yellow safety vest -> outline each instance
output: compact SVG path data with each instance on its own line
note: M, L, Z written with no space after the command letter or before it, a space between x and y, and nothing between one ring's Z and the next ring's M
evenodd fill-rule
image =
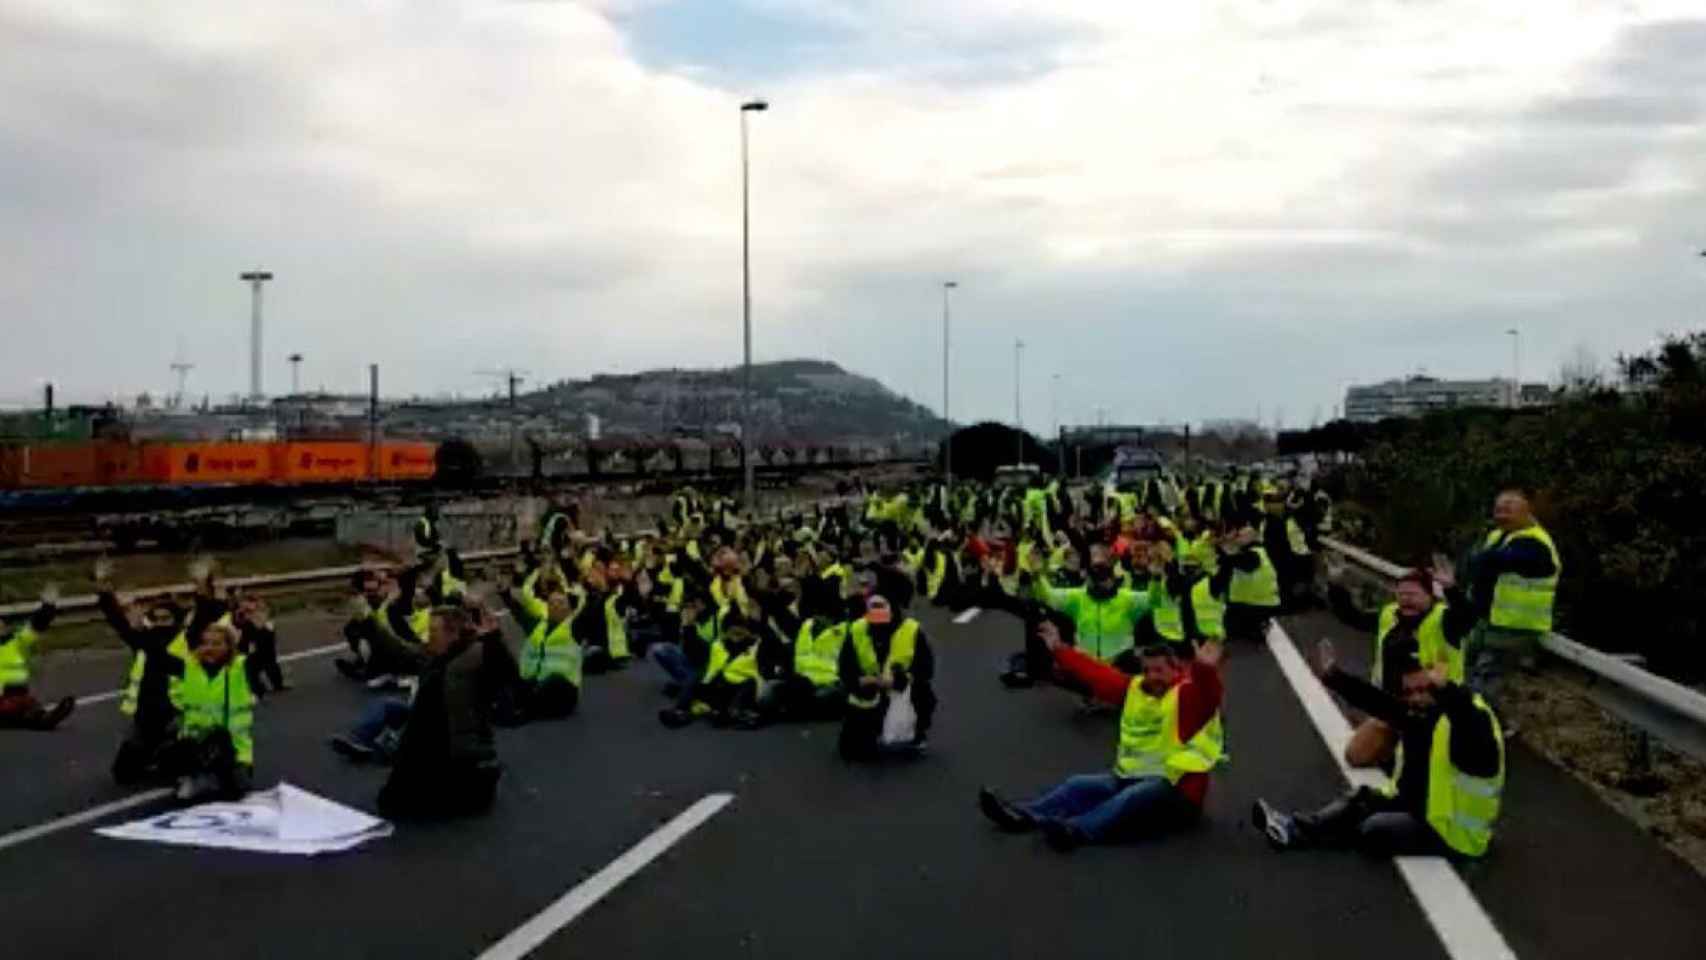
M543 617L536 623L523 648L519 673L524 681L540 682L551 677L562 677L578 688L582 680L582 651L572 631L573 614L554 627Z
M1448 664L1448 678L1455 683L1464 683L1465 661L1462 647L1449 644L1444 631L1443 620L1447 605L1437 601L1417 626L1418 659L1423 667L1430 670L1440 663ZM1379 615L1373 659L1370 671L1371 682L1378 687L1383 684L1383 655L1386 638L1396 625L1399 618L1397 604L1391 603L1382 608Z
M1231 576L1228 591L1228 598L1231 603L1256 607L1277 608L1281 605L1280 589L1277 571L1264 547L1253 546L1248 549L1259 557L1260 565L1256 571L1250 572L1235 569Z
M1224 620L1224 605L1213 593L1206 576L1192 584L1191 600L1199 634L1206 638L1219 639L1225 637ZM1185 643L1182 608L1165 587L1164 582L1158 582L1152 597L1152 616L1157 633L1164 639L1174 643Z
M895 631L890 640L888 655L885 663L879 664L868 624L865 620L854 621L848 632L863 676L877 677L898 667L910 669L916 653L916 641L920 626L916 620L908 618ZM873 709L880 703L880 696L861 696L856 688L848 693L848 705L863 709Z
M1510 539L1528 538L1537 540L1546 546L1553 559L1554 573L1551 577L1529 578L1509 573L1502 574L1496 581L1488 619L1493 626L1517 630L1545 632L1552 628L1555 597L1561 561L1553 540L1545 529L1537 524L1509 535ZM1483 543L1483 549L1489 549L1501 542L1505 535L1502 531L1493 530Z
M1427 822L1451 849L1466 856L1479 857L1489 848L1499 813L1506 774L1504 740L1497 716L1479 694L1475 694L1474 704L1488 719L1498 754L1498 769L1493 777L1475 777L1461 772L1453 764L1450 755L1451 722L1443 714L1435 724L1430 745L1428 790L1425 814ZM1389 797L1396 797L1405 759L1401 741L1396 752L1392 776L1381 791Z
M846 623L835 623L816 630L814 621L808 620L801 625L794 643L794 667L797 674L807 679L816 687L823 688L835 683L838 678L838 662L840 651L847 634Z
M26 624L20 628L0 646L0 689L11 687L26 687L29 682L28 657L38 637L32 627Z
M253 698L246 676L245 657L236 654L223 668L209 676L200 662L192 657L186 660L184 673L177 685L177 698L181 712L180 739L199 739L217 729L225 729L231 738L238 763L253 766Z
M624 615L618 608L619 595L614 591L605 599L603 612L606 620L607 647L610 657L623 659L631 657Z
M1163 777L1175 784L1188 773L1206 773L1226 762L1223 725L1218 711L1187 743L1179 737L1179 687L1175 685L1158 698L1143 691L1140 676L1130 682L1120 720L1119 737L1113 772L1120 778Z

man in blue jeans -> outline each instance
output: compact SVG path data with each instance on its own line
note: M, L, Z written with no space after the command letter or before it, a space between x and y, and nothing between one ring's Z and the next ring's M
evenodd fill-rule
M1133 677L1061 643L1056 626L1046 621L1040 631L1060 670L1076 679L1100 701L1122 705L1116 760L1112 772L1076 775L1029 803L1009 803L987 787L979 792L980 811L1000 828L1013 833L1041 829L1050 845L1063 852L1084 844L1148 839L1188 826L1199 818L1212 769L1226 761L1220 711L1223 692L1220 670L1223 648L1213 641L1201 644L1192 660L1184 661L1168 644L1143 650L1141 675Z

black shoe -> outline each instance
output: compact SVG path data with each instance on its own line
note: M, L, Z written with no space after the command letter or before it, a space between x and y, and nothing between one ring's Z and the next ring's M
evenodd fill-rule
M1285 850L1291 848L1296 842L1297 832L1293 818L1276 810L1263 799L1257 799L1252 806L1251 816L1253 825L1266 836L1269 843L1277 850Z
M60 700L48 711L43 715L40 721L40 730L52 730L69 717L76 707L76 699L72 697L65 697Z
M1027 832L1036 828L1036 820L1002 799L988 787L980 789L978 797L979 808L983 815L1003 831L1011 833Z
M369 677L366 664L362 661L350 658L338 658L334 660L334 665L341 674L350 679L364 683Z
M688 711L677 708L667 708L659 712L658 716L659 720L667 729L679 729L690 725L693 718Z
M1034 686L1035 681L1027 672L1014 670L1000 674L1000 683L1009 689L1028 689Z
M353 762L364 763L374 760L377 752L371 745L362 742L349 735L345 734L334 737L329 740L330 747L340 755Z
M757 730L766 726L766 719L761 715L752 711L741 711L733 715L733 726L740 730L747 731Z
M670 682L665 684L662 692L665 697L673 700L679 697L682 691L681 684L674 682Z
M1080 832L1063 821L1050 819L1042 821L1040 825L1046 842L1055 851L1063 853L1071 852L1084 843L1084 837Z

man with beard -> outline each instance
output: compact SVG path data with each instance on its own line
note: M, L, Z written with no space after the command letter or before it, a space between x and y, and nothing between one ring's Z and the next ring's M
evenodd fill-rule
M1131 675L1142 671L1133 650L1135 628L1150 613L1150 594L1119 585L1108 546L1091 544L1086 585L1064 589L1051 586L1040 577L1033 584L1034 597L1039 603L1070 621L1078 651ZM1017 663L1000 679L1009 687L1026 687L1053 675L1053 658L1035 629L1027 629L1024 663Z

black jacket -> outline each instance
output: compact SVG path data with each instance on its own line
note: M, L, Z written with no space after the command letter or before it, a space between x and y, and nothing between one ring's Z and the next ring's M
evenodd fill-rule
M1436 708L1424 714L1411 714L1397 698L1352 675L1334 668L1323 679L1324 684L1352 707L1382 721L1398 732L1406 755L1398 786L1398 802L1407 810L1419 816L1425 814L1429 775L1429 764L1434 728L1442 714L1451 720L1450 752L1453 764L1466 775L1489 778L1497 772L1501 747L1489 718L1475 706L1472 692L1452 682L1435 689Z

